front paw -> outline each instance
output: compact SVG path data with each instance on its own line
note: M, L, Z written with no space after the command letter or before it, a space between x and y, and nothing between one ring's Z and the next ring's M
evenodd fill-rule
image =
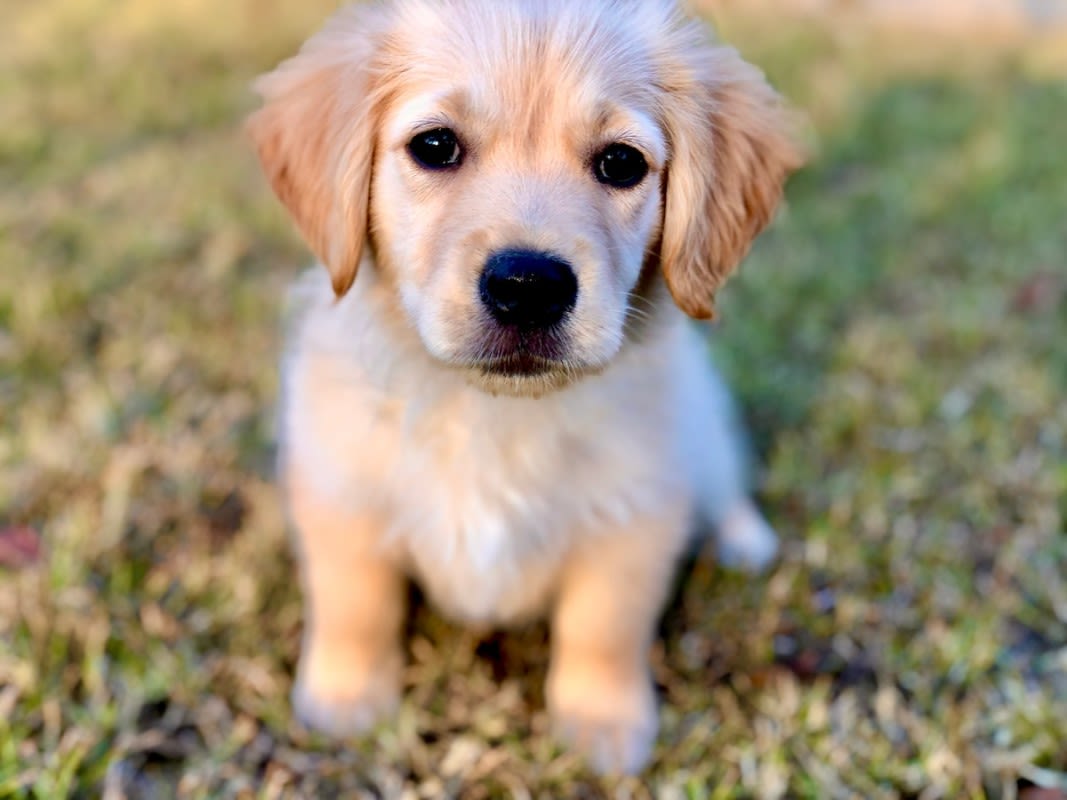
M380 722L394 714L400 702L402 658L398 652L390 655L371 668L358 664L302 662L292 692L291 700L296 718L306 727L336 738L342 738L364 734Z
M644 673L623 681L614 676L590 680L591 676L562 672L551 676L546 690L549 709L556 735L585 758L591 767L600 775L617 774L633 775L641 771L650 759L658 731L658 716L655 699L649 679Z

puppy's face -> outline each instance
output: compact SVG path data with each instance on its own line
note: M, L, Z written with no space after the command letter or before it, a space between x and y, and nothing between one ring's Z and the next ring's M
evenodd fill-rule
M296 57L262 82L265 105L250 125L267 172L343 293L352 282L368 230L378 271L397 293L400 306L431 356L466 370L471 380L488 391L535 395L608 365L652 307L660 269L679 306L694 316L710 316L712 295L771 214L787 171L797 163L772 91L730 50L708 44L700 28L681 19L669 0L573 3L562 0L411 0L344 11Z
M468 369L474 380L492 390L525 392L540 385L554 385L607 364L621 347L631 298L650 247L658 238L661 215L661 178L667 155L666 137L658 122L650 54L620 20L613 20L624 45L613 50L603 47L614 36L571 4L551 24L519 3L495 12L500 21L479 25L476 33L458 27L442 7L401 23L393 43L397 61L408 65L381 117L370 213L378 263L395 280L404 309L432 356Z

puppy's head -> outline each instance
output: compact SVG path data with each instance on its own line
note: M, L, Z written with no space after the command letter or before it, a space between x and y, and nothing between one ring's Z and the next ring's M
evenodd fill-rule
M489 391L528 394L556 388L608 364L656 305L656 289L664 280L677 305L694 318L711 317L714 294L774 212L786 175L800 163L779 100L757 71L730 49L710 42L701 26L682 17L674 0L397 0L393 3L345 8L296 56L257 84L266 105L251 118L249 128L273 187L332 276L339 297L354 281L365 243L373 249L374 263L431 356L466 370L473 381Z

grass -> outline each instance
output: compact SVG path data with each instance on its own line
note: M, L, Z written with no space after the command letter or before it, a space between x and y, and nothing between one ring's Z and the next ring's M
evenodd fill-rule
M371 740L335 746L292 725L286 699L297 649L301 611L270 466L279 298L306 254L260 177L236 124L249 105L248 80L293 50L334 5L327 0L303 4L187 0L161 5L122 0L7 1L0 76L0 559L0 797L726 797L1009 798L1041 788L1067 795L1067 503L1067 73L1055 47L1000 48L966 40L950 44L806 22L789 25L726 15L721 28L810 114L819 157L790 184L788 208L723 295L714 353L746 404L763 464L764 504L786 540L783 560L772 574L754 582L698 560L666 618L654 665L665 708L655 764L639 781L599 782L549 739L543 709L543 628L479 639L421 609L413 625L407 700L398 721Z

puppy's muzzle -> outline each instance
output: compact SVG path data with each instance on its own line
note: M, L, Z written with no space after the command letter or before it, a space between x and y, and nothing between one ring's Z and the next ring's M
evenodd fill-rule
M545 331L558 325L575 305L578 294L578 283L571 265L552 254L528 250L510 249L496 252L488 258L480 279L480 295L482 303L499 325L525 333Z

